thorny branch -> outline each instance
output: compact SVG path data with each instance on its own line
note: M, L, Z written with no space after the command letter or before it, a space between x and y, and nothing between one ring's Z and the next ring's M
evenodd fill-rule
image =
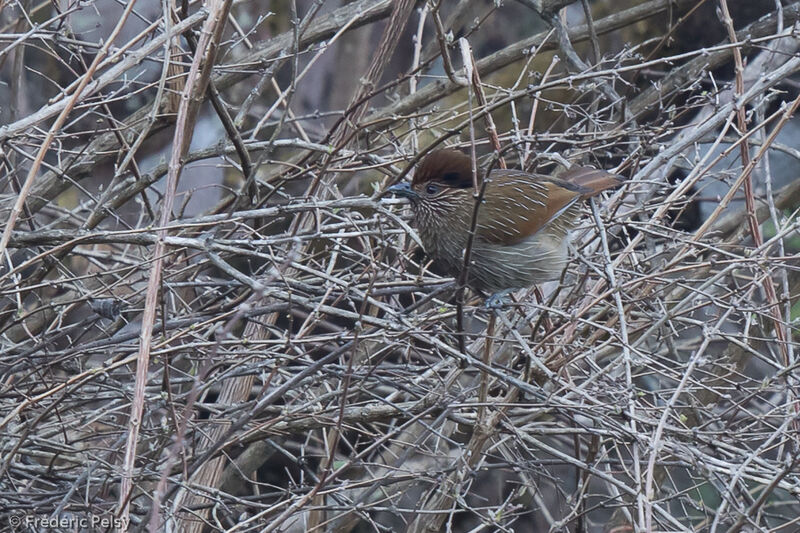
M792 530L800 513L796 342L800 289L800 154L797 150L800 2L733 3L722 0L651 0L623 9L609 2L538 0L499 3L290 0L269 3L211 1L206 4L138 1L108 9L90 1L70 4L0 2L0 103L0 155L0 261L0 523L19 517L101 516L130 521L130 530L227 531L603 531ZM479 180L496 163L549 174L576 162L620 173L628 183L589 204L570 244L570 263L559 281L514 294L514 305L491 314L467 285L470 249L461 279L443 278L423 251L404 201L383 195L386 186L410 175L423 155L445 144L475 155L475 200L470 247L483 192Z

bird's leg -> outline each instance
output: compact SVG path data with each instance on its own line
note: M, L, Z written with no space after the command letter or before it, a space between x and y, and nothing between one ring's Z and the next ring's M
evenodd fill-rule
M499 291L492 294L485 300L484 305L485 309L497 310L507 306L508 303L505 297L516 289L505 289L500 291Z

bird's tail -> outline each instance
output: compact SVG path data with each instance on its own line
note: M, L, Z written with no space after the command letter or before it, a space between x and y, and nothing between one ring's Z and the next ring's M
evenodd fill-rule
M624 179L614 174L589 167L573 167L559 176L559 178L573 185L578 187L582 194L582 198L588 198L596 195L605 190L618 187L624 183Z

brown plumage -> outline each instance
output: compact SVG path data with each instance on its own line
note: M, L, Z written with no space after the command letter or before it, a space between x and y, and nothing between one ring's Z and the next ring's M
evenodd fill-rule
M579 213L579 202L621 184L623 180L615 175L588 167L574 167L557 178L515 170L493 170L486 185L483 202L478 209L476 233L472 247L468 285L485 293L499 293L558 278L567 259L567 237ZM431 152L417 168L412 183L395 185L390 190L411 200L416 226L427 254L449 274L457 278L462 268L474 206L471 158L451 148ZM479 169L478 180L483 176Z

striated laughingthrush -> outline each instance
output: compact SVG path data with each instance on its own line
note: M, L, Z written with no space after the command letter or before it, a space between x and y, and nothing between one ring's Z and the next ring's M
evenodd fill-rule
M511 290L559 278L566 262L568 234L575 226L581 201L622 184L623 180L616 175L588 167L572 167L557 178L515 170L492 170L487 181L482 202L477 211L477 223L470 256L467 284L472 288L492 296L492 302ZM442 270L457 278L462 269L475 206L471 158L457 150L441 149L430 153L418 167L411 182L394 185L388 191L410 199L418 232L426 252ZM483 175L478 171L479 181Z

